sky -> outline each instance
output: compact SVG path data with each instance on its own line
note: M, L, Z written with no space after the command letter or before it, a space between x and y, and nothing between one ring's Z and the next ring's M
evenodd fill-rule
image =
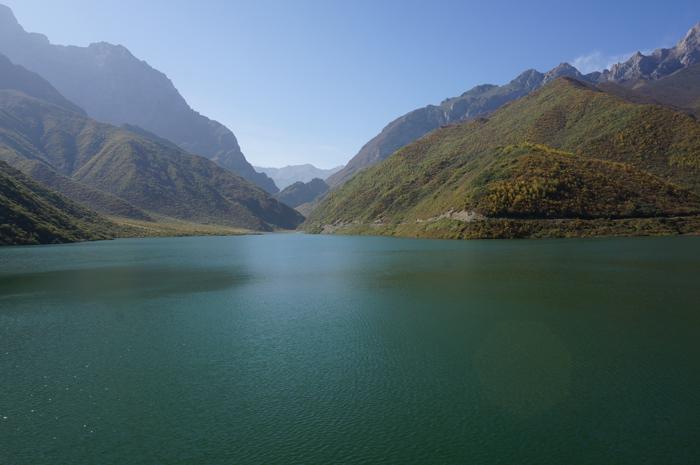
M460 94L478 84L504 84L528 68L545 71L565 61L589 71L608 66L639 50L646 51L675 44L700 18L700 1L592 0L585 2L550 1L352 0L0 0L12 8L25 30L46 34L53 43L85 46L92 42L105 41L126 46L133 54L168 75L191 106L199 112L228 126L235 133L248 160L258 167L310 163L325 169L345 163L390 121L411 110Z

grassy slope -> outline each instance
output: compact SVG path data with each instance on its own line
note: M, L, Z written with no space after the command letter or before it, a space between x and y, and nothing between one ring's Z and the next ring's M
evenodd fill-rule
M619 233L634 232L635 228L625 224L632 218L670 217L695 213L700 189L700 124L691 117L660 106L634 104L566 78L555 81L541 90L499 110L492 117L438 130L397 152L385 162L362 173L338 190L330 193L307 221L306 228L313 231L336 229L392 234L427 235L435 237L508 237L575 234L582 226L569 230L563 225L542 229L542 221L600 218L597 222L626 218L621 227L601 227L600 232ZM505 223L495 228L485 227L497 222L490 220L467 223L453 219L449 212L472 211ZM499 187L533 202L529 203L506 196L496 201ZM535 224L518 233L506 232L517 221Z
M250 233L246 230L218 225L206 225L174 220L164 217L148 220L119 217L105 217L85 208L62 195L50 190L4 162L0 161L0 245L52 244L117 238L204 235L233 235Z
M19 171L0 161L0 245L58 243L111 238L120 233L120 227L101 216L74 203L66 198L47 189L32 180Z
M102 197L89 206L115 215L131 206L146 214L165 215L179 220L255 230L271 230L277 228L295 228L304 218L292 209L276 201L263 191L238 176L206 159L188 154L180 150L134 132L95 122L80 114L17 92L0 90L0 157L14 165L26 165L29 159L33 164L40 163L57 173L91 188L110 194L109 198ZM116 197L123 203L110 206L117 211L110 211L103 203ZM137 215L126 215L140 220Z

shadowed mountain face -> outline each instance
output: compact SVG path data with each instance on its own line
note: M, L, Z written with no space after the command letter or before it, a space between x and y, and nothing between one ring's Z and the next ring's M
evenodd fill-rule
M186 151L209 158L221 166L235 172L271 193L279 191L272 180L263 174L257 173L244 157L233 133L220 123L209 119L193 110L179 93L167 76L135 57L123 46L101 43L96 43L86 47L52 45L44 35L26 32L18 22L8 7L0 5L0 52L8 57L11 61L39 74L50 82L61 94L87 111L92 118L115 125L132 124L143 128L159 136L174 142Z
M287 187L275 196L279 201L291 207L295 208L299 206L313 201L323 194L327 192L329 187L322 179L316 178L307 183L299 181Z
M266 174L273 179L278 188L282 190L291 185L297 182L307 183L316 178L324 180L341 170L342 166L330 169L324 169L318 168L310 164L304 164L302 165L292 165L279 168L274 168L254 167L258 171Z
M663 106L632 103L571 78L561 78L530 95L498 110L489 117L443 128L403 148L381 163L359 174L341 187L329 193L306 221L308 229L315 231L344 227L366 228L369 232L440 237L516 237L536 235L545 220L596 220L682 217L700 213L700 124L691 116ZM609 233L632 233L642 223L638 222ZM565 232L555 229L541 234L557 235ZM573 233L582 234L584 227L578 223ZM655 227L666 228L664 220L658 220Z
M0 55L0 89L14 89L36 97L47 102L55 104L71 110L78 113L85 114L83 110L65 98L49 83L44 79L20 66L15 66L5 55Z
M107 220L60 195L45 188L0 160L0 245L43 244L105 239L114 236L111 232L116 226Z
M248 181L205 158L187 153L173 144L161 142L158 138L136 128L122 129L90 119L70 104L66 107L39 99L50 86L41 77L33 75L34 86L19 86L26 90L0 89L0 158L50 187L93 209L113 215L146 220L153 214L200 223L209 223L255 230L293 229L304 219L299 213L275 200L268 194ZM9 62L0 60L0 75L31 73ZM37 95L27 95L34 89L38 89Z
M649 57L637 54L624 63L616 65L610 70L583 75L571 65L564 63L546 73L530 70L525 72L504 86L480 85L457 97L448 99L437 106L431 105L411 112L395 120L385 127L381 133L367 143L348 163L344 169L327 179L328 184L332 187L338 187L359 172L385 159L397 150L420 138L439 127L485 116L504 105L527 95L559 77L570 77L591 82L636 82L640 79L659 79L681 69L700 62L700 24L697 24L673 49L661 49L656 51Z

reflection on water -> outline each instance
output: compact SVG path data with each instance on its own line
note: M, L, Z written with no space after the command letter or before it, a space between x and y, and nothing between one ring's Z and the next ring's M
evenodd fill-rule
M110 298L157 298L175 294L187 294L216 291L242 284L251 279L251 275L226 269L218 270L210 270L199 268L145 268L124 266L110 267L60 270L3 276L0 280L0 299L27 297L32 294L47 294L66 299L92 300Z
M0 464L185 463L189 464L274 463L617 463L698 463L700 427L699 315L700 238L453 242L286 234L243 237L128 240L73 245L0 249Z

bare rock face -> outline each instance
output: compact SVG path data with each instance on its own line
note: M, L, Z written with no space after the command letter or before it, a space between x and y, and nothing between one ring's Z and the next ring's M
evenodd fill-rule
M599 82L613 82L622 83L640 80L657 80L665 77L681 69L700 63L700 22L694 26L678 44L671 49L657 49L648 56L638 52L631 57L625 62L613 65L610 70L605 70L595 79Z
M569 77L579 79L585 79L583 75L573 66L567 63L561 63L561 64L544 74L542 81L539 86L544 85L558 78L563 77Z
M12 61L44 77L64 96L85 110L92 118L119 126L126 124L138 126L175 143L188 152L209 158L271 193L276 193L278 189L269 177L256 171L245 158L233 133L223 125L198 113L191 108L166 75L135 57L124 47L103 42L84 47L53 45L44 35L25 32L8 7L0 5L0 54L4 54Z
M678 54L680 62L686 67L691 66L700 62L700 21L688 33L681 42L677 45L676 50Z

